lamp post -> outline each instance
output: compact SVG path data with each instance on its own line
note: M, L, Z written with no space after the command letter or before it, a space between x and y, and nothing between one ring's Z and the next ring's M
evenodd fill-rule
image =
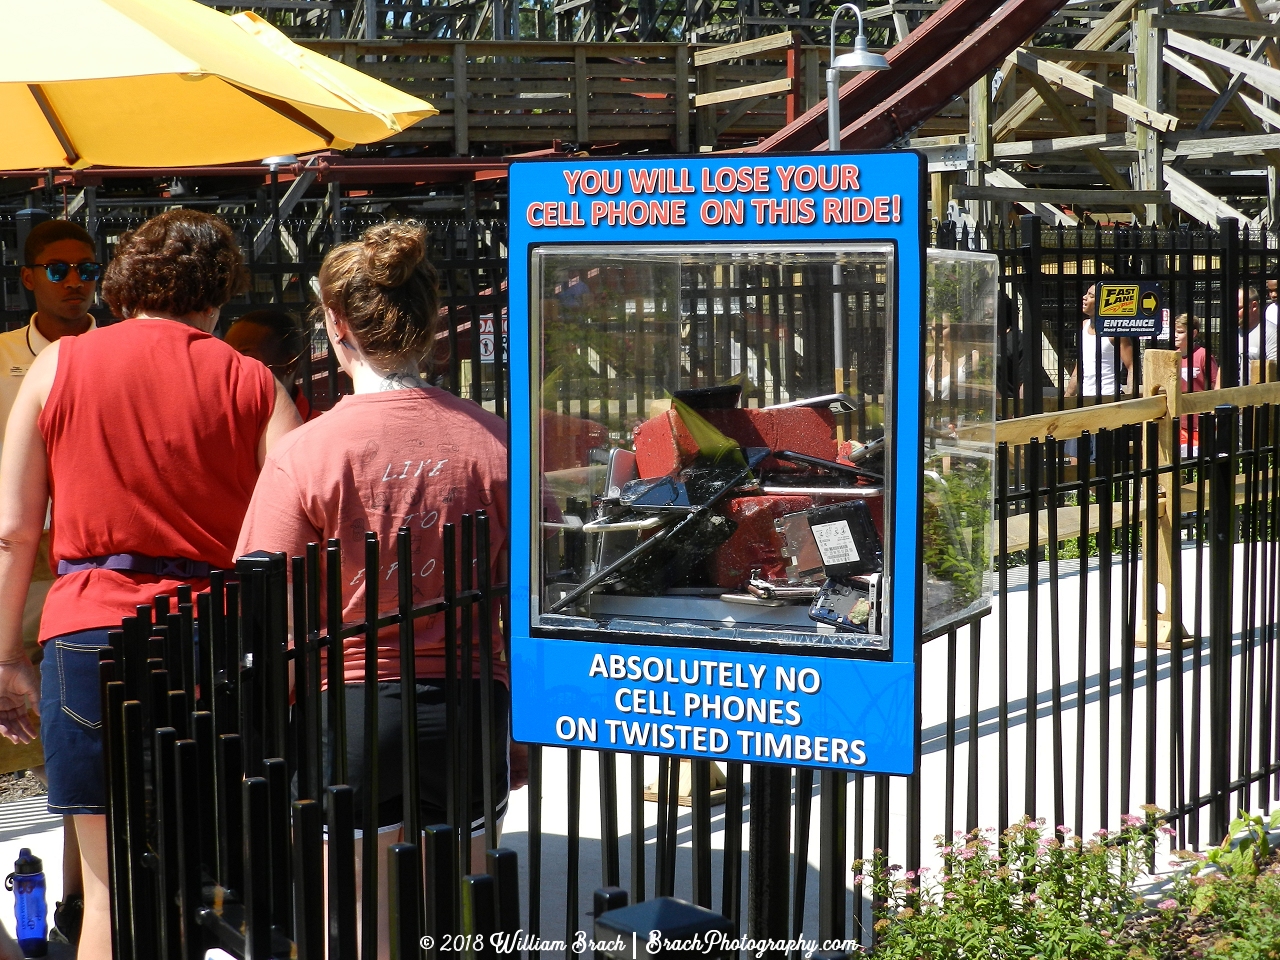
M885 56L869 51L865 35L862 14L854 3L843 3L832 15L830 33L830 56L827 74L829 149L837 152L841 147L839 93L839 76L842 71L856 72L885 70L890 68ZM843 308L844 304L842 267L838 260L832 267L833 297L833 351L835 359L835 387L837 394L845 391L844 375ZM847 11L851 11L857 19L858 30L853 51L836 57L835 46L838 19ZM836 439L843 441L843 430L838 426Z
M855 72L889 70L889 63L883 55L871 52L868 48L861 11L854 3L844 3L836 9L831 18L829 67L827 71L829 146L832 151L840 149L839 75L842 71ZM847 11L851 11L857 19L858 30L853 51L836 57L835 46L838 19Z

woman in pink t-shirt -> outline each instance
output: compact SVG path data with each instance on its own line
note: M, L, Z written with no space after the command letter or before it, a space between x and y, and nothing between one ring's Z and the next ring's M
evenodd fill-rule
M414 603L422 605L443 595L442 527L483 509L489 516L492 582L501 580L508 527L507 424L476 404L429 385L423 374L433 366L438 317L435 270L425 258L425 236L415 223L389 223L370 228L360 240L334 248L325 258L319 277L325 326L339 366L353 378L354 394L341 399L330 412L296 430L268 456L251 501L239 539L238 555L257 550L301 555L308 543L338 538L342 544L344 621L363 621L366 579L377 575L388 608L396 604L396 534L403 525L411 527ZM444 619L438 615L415 622L415 669L422 824L446 820ZM378 641L379 829L380 862L398 837L401 823L401 669L398 627L384 628ZM355 789L356 823L362 824L364 640L354 636L343 643L347 728L348 783ZM509 698L501 629L494 619L495 730L508 729ZM365 532L376 532L382 545L380 571L363 570ZM499 750L494 763L500 814L505 810L508 778L506 750ZM483 829L481 764L475 763L473 837ZM380 896L380 943L385 944L386 896ZM479 742L479 694L475 691L474 742ZM377 871L385 882L385 863Z
M1198 342L1199 326L1197 320L1187 314L1179 314L1174 321L1175 345L1181 356L1181 375L1183 392L1201 392L1210 388L1217 380L1218 366L1206 348ZM1180 435L1183 456L1196 456L1198 452L1198 416L1193 415L1181 418Z

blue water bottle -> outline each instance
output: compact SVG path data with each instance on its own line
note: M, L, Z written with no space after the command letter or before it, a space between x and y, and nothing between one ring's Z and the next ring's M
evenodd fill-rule
M22 848L13 873L6 878L6 887L12 890L15 896L16 938L24 956L32 958L47 956L47 913L46 890L42 860L32 854L29 848Z

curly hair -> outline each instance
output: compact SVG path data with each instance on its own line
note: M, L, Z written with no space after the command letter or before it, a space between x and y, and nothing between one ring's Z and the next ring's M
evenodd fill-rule
M128 318L145 312L180 317L221 306L248 288L249 279L235 235L223 220L199 211L176 209L158 215L122 237L102 280L102 296L117 316Z
M366 356L377 363L392 364L409 360L429 363L435 347L438 318L437 272L426 258L426 238L422 227L413 221L383 223L367 229L359 240L340 245L327 253L319 273L321 303L344 319Z

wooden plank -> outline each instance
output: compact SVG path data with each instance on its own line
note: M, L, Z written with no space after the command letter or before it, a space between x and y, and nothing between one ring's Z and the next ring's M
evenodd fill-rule
M1106 512L1102 511L1103 504L1093 503L1088 504L1086 523L1081 531L1081 506L1073 505L1056 508L1057 536L1059 543L1078 538L1082 532L1086 535L1097 533L1102 527L1102 519L1109 514L1111 529L1120 528L1126 509L1131 518L1137 516L1139 523L1146 518L1145 497L1134 501L1113 501ZM1009 517L1006 522L1007 538L1005 544L1005 555L1025 551L1034 546L1048 545L1049 526L1047 509L1037 513L1037 532L1033 543L1031 532L1030 514L1022 514ZM1161 496L1157 502L1157 515L1163 517L1166 510L1166 500Z
M1221 49L1203 41L1176 31L1168 31L1167 36L1167 43L1180 51L1218 65L1234 72L1243 74L1247 82L1269 96L1280 97L1280 72L1274 68Z
M792 42L792 32L788 30L783 32L738 43L729 44L696 51L693 56L693 65L697 67L732 59L745 58L762 52L790 46Z
M1170 164L1164 164L1164 174L1171 200L1174 204L1202 223L1216 227L1218 219L1235 219L1241 224L1256 229L1258 224L1197 184Z
M1237 0L1240 8L1244 10L1249 20L1256 26L1275 27L1262 14L1257 5L1256 0ZM1265 53L1271 66L1276 69L1280 69L1280 54L1277 50L1274 40L1267 38L1263 45Z
M1273 381L1242 386L1180 394L1177 401L1177 410L1180 415L1213 413L1218 405L1227 404L1239 407L1258 406L1269 404L1280 404L1280 382Z
M579 145L586 145L589 141L589 111L590 107L587 66L586 61L586 51L581 45L575 49L575 88L576 139Z
M1055 48L1030 46L1023 49L1045 60L1078 62L1081 58L1081 51L1077 48ZM1133 54L1126 51L1110 51L1101 50L1090 52L1085 64L1096 64L1101 63L1125 65L1131 65L1134 61Z
M1125 133L1111 133L1066 137L1057 137L1025 141L1013 141L994 145L994 155L997 159L1032 158L1061 152L1086 148L1124 148L1130 150L1135 148L1133 136Z
M1196 513L1199 500L1197 483L1185 484L1180 488L1179 505L1179 512L1185 514ZM1247 491L1247 478L1242 475L1235 477L1234 488L1234 502L1238 505L1244 503ZM1204 487L1204 498L1203 505L1206 512L1210 509L1211 501L1210 497L1211 483L1206 480Z
M690 148L689 83L689 60L687 47L682 47L682 52L675 60L676 71L674 84L675 90L674 96L676 133L676 149L678 153L688 153Z
M792 78L785 78L747 85L696 95L694 99L694 107L702 107L790 91L792 84Z
M1247 39L1267 37L1280 37L1280 23L1262 22L1250 22L1234 18L1214 17L1192 14L1166 14L1153 17L1153 24L1157 27L1181 32L1185 34L1200 34L1224 38L1240 38Z
M1135 99L1115 92L1065 66L1038 58L1022 48L1013 54L1017 65L1028 72L1060 85L1082 96L1104 104L1124 114L1137 122L1163 132L1171 131L1177 127L1178 117L1148 108Z
M1169 191L1117 190L1079 190L1068 188L984 187L958 186L955 195L961 199L994 200L1017 202L1096 206L1159 203L1170 203Z
M1086 432L1095 432L1163 418L1167 414L1168 408L1164 395L1106 403L999 421L994 426L994 442L990 424L961 427L957 432L958 438L1019 445L1050 436L1060 441L1077 437Z
M1067 64L1072 69L1084 69L1090 64L1087 54L1103 51L1121 31L1127 28L1131 12L1139 0L1122 0L1074 47L1080 55L1078 59ZM1033 90L1023 95L997 120L993 132L993 140L1004 140L1034 115L1041 101L1039 93Z
M1026 201L1014 201L1051 225L1071 226L1077 222L1075 218L1059 208L1048 204ZM1013 188L1025 190L1025 186L1005 171L995 168L985 170L985 176L988 184L998 187Z
M1280 149L1280 133L1208 137L1202 135L1183 138L1170 138L1165 153L1167 157L1208 157L1222 155L1239 155L1262 154L1267 150Z

